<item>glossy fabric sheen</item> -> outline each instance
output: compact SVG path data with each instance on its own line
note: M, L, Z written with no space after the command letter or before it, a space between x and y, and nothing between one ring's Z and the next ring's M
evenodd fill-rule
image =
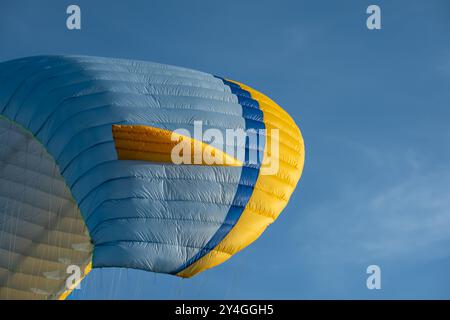
M38 56L0 63L0 115L29 131L54 159L65 182L79 208L94 247L92 267L126 267L190 276L222 262L251 242L276 218L286 204L300 177L304 154L301 133L288 115L264 96L243 85L194 70L148 62L80 56ZM218 129L226 137L225 129L256 129L279 128L284 142L280 156L282 171L276 176L261 179L259 169L263 157L256 164L239 166L180 165L165 162L134 159L119 160L112 130L113 126L141 126L169 131L185 129L193 133L194 121L202 121L204 131L210 128ZM266 150L266 135L260 134L260 144L246 143L246 160L250 150L256 149L262 155ZM228 236L243 216L245 220L245 227L240 228L241 239L232 235L232 247ZM211 258L220 251L224 253L223 258ZM249 210L264 218L250 217ZM261 198L264 193L268 195L268 202ZM262 191L254 192L255 184ZM250 230L254 219L255 231ZM274 213L267 219L268 211Z

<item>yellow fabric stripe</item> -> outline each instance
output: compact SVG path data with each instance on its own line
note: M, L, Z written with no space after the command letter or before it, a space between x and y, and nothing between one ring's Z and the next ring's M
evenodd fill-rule
M265 95L247 86L232 80L227 80L237 84L252 95L253 99L257 100L264 115L264 120L267 132L264 157L275 156L271 154L272 137L270 133L270 129L279 129L279 158L283 157L284 161L279 162L279 171L273 175L259 175L252 195L237 223L221 242L214 249L177 275L181 277L190 277L198 273L222 263L257 239L262 233L278 216L286 205L301 175L304 163L304 142L300 131L290 116L279 106ZM281 144L287 140L290 144Z
M171 152L178 146L181 151L190 149L189 162L184 164L209 165L242 166L242 162L219 149L190 137L184 136L168 130L149 126L137 125L113 125L112 129L118 158L122 160L142 160L156 162L173 162L171 156ZM172 138L177 138L173 142Z
M75 283L74 288L70 289L68 289L61 294L58 298L58 300L64 300L71 294L75 287L79 285L81 282L88 274L92 269L92 262L90 262L84 269L81 278Z

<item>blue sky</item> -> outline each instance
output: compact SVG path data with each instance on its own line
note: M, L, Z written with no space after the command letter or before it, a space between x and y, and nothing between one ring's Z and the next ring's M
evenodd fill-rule
M231 299L390 298L450 298L450 147L450 107L450 3L446 1L318 1L157 0L153 1L55 1L48 0L32 1L16 0L0 2L0 61L38 54L82 54L148 60L197 69L243 82L269 95L289 112L302 130L306 145L306 162L303 176L288 206L277 221L252 245L225 263L192 279L183 279L135 270L105 269L94 270L71 297L75 299L103 298L188 299ZM82 31L68 31L65 26L66 6L77 3L82 9ZM365 27L366 9L369 4L379 4L382 10L382 30L370 31ZM371 264L380 265L382 272L382 290L366 289L366 267Z

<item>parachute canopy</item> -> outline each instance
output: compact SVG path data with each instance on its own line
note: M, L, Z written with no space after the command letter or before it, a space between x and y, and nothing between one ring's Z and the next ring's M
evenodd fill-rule
M300 177L304 159L304 146L300 131L289 115L268 97L243 84L194 70L148 62L81 56L37 56L0 63L0 298L45 299L65 298L70 292L66 285L68 266L79 266L83 277L93 267L125 267L189 277L223 262L258 238L265 228L275 220L286 205ZM240 146L226 139L229 130L252 132L255 138L246 137L240 144L244 157L232 152ZM182 159L191 161L175 163L173 155L174 148L180 148ZM267 162L277 162L276 170L262 172ZM199 123L206 136L209 129L209 140L195 134Z

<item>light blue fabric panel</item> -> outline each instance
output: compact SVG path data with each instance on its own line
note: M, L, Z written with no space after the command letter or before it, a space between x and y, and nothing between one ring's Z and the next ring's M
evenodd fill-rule
M258 113L243 110L238 98L223 81L209 74L182 68L153 63L104 58L73 56L41 56L0 63L0 108L1 114L32 132L54 158L85 219L94 245L94 266L101 267L109 266L130 267L160 272L170 272L185 264L206 245L223 224L240 184L242 167L179 166L138 161L118 160L112 134L112 124L146 125L171 130L183 128L193 132L194 120L203 121L204 129L217 128L225 137L227 128L245 129L250 121L262 122ZM246 148L258 148L249 143Z

